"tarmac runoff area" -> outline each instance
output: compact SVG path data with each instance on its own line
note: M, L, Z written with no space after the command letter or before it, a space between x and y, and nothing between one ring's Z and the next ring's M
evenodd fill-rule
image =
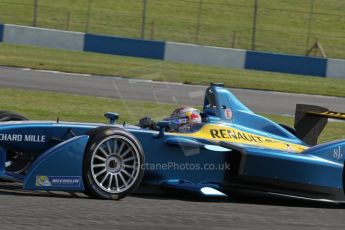
M127 197L120 201L115 201L92 199L80 193L70 194L63 192L42 192L22 191L19 185L14 183L0 183L1 229L93 229L206 229L278 229L282 230L289 229L297 230L338 229L343 229L345 224L345 209L330 203L318 203L306 201L295 201L283 199L257 198L244 198L212 200L201 200L185 197L153 196L135 195Z

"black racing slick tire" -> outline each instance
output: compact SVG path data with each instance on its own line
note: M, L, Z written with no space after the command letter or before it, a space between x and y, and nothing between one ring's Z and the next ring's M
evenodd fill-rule
M24 116L20 114L14 112L8 111L0 111L0 122L13 121L20 121L27 120L29 119Z
M118 200L134 192L140 184L142 180L144 172L144 152L139 142L135 136L128 132L120 128L108 127L99 127L89 132L90 137L85 152L83 162L83 177L85 192L89 196L104 199L109 199Z

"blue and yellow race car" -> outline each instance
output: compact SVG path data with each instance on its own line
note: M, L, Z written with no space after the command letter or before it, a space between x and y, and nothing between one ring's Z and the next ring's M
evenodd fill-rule
M321 107L308 105L297 105L294 128L281 125L254 113L244 105L228 90L221 84L214 83L206 89L204 104L202 114L202 123L198 129L187 132L169 131L170 120L164 120L157 123L158 130L123 124L115 124L119 116L115 113L106 113L109 124L50 121L30 121L20 114L4 111L0 112L0 179L21 182L25 190L72 191L81 191L92 197L107 199L120 199L134 192L183 192L207 196L230 196L250 192L300 198L345 202L344 181L345 139L317 145L318 136L326 125L328 118L345 119L345 114L333 112Z

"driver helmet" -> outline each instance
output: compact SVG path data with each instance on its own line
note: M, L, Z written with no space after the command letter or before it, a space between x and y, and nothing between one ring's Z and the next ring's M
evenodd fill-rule
M177 108L176 108L172 113L168 119L169 120L173 123L173 127L172 127L174 131L182 132L186 132L191 131L192 128L197 125L202 123L202 119L199 110L191 107L186 106L182 106Z

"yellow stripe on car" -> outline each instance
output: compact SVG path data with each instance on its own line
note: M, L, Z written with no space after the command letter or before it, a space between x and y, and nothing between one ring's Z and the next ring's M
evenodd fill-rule
M187 136L196 138L200 138L207 139L215 141L224 141L232 143L251 145L259 147L263 147L273 149L281 150L283 151L299 153L303 151L309 147L279 140L276 139L258 135L247 132L230 127L222 125L206 124L199 131L192 133L180 133L176 135L183 136Z

